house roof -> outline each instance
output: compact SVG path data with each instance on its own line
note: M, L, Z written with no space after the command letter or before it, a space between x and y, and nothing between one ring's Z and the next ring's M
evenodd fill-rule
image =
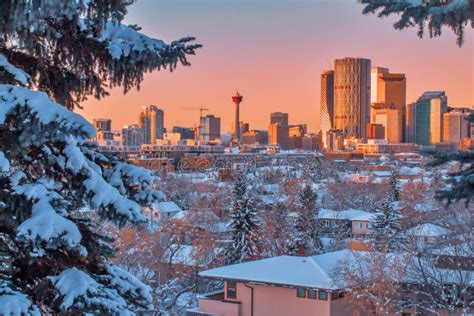
M447 235L449 232L449 230L443 227L433 224L429 223L425 223L411 228L406 231L409 235L421 237L421 236L426 237L438 237Z
M319 211L318 218L321 219L339 219L352 220L365 221L369 221L377 214L354 209L350 209L341 211L335 211L327 209L322 209Z
M240 280L291 286L298 286L330 290L335 290L343 287L332 276L332 272L338 265L342 264L347 257L352 254L348 249L319 255L306 257L288 256L281 256L226 266L201 272L198 275L205 277Z
M164 213L179 212L183 210L177 205L173 202L169 201L167 202L158 202L153 204L154 208L155 208L160 212Z

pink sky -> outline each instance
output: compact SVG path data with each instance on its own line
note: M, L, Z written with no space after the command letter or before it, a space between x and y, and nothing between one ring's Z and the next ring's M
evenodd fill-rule
M267 129L270 111L289 112L290 123L307 123L310 131L319 131L319 104L320 74L325 70L331 68L333 59L347 56L371 58L373 66L389 67L392 72L406 73L407 79L407 101L412 102L425 90L446 90L450 106L474 106L474 68L473 29L466 29L466 43L461 49L455 45L455 37L446 29L440 39L418 38L415 30L395 31L392 26L394 18L380 19L373 15L361 15L362 6L353 0L141 0L132 6L125 22L142 26L145 34L168 41L187 35L195 36L204 47L198 51L196 56L190 57L192 67L181 67L171 74L166 71L147 74L139 92L134 90L125 95L118 89L111 91L111 96L99 101L91 99L83 104L86 110L80 111L89 120L99 117L112 118L113 129L119 129L124 125L136 123L138 114L142 106L154 103L165 110L165 126L170 129L174 126L192 126L198 122L199 111L188 111L180 108L205 106L211 109L209 113L222 117L222 132L229 130L233 115L231 97L237 89L244 97L241 107L241 119L250 123L250 127L256 129Z

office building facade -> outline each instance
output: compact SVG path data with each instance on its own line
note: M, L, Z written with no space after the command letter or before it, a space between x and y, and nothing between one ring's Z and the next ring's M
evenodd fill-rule
M288 113L276 112L274 112L270 114L270 124L274 124L287 125L289 124L289 118Z
M444 91L434 91L432 92L425 92L418 100L416 104L416 129L415 140L416 144L427 146L439 143L443 141L443 134L444 130L443 125L443 115L447 110L447 97Z
M368 59L347 57L343 59L336 59L334 63L334 128L341 131L345 138L367 139L367 127L370 117L370 110L369 106L371 94L370 87L371 61Z
M320 93L320 124L321 132L323 136L323 145L326 149L327 143L326 135L334 126L333 117L334 119L334 71L330 70L325 72L321 74Z

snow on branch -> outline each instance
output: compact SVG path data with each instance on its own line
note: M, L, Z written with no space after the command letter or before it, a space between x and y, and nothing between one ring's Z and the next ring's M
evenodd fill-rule
M63 200L61 196L53 191L53 182L45 180L41 181L35 184L19 185L15 187L15 193L24 196L33 203L32 210L32 217L26 220L18 227L17 232L19 236L25 237L33 242L42 241L46 242L48 246L57 248L58 244L64 244L71 248L79 246L81 239L81 235L78 228L73 222L58 214L52 204ZM87 252L83 249L84 254Z
M171 71L177 65L178 61L185 65L189 65L186 58L186 54L194 54L196 49L202 46L198 44L186 44L196 39L193 37L185 37L167 44L162 40L149 37L139 32L133 27L124 25L113 21L108 21L105 25L97 41L106 43L109 52L113 59L117 61L122 59L129 58L135 63L142 62L149 65L153 64L159 68L170 66Z
M27 73L20 69L14 66L10 63L8 61L6 57L2 54L0 54L0 72L1 70L5 71L11 75L18 82L24 85L25 85L29 82L31 78L30 77Z
M41 315L37 307L33 305L26 295L22 293L11 289L7 287L0 287L0 316L12 316L29 315L33 315L37 316Z
M97 310L113 313L121 310L126 316L131 314L127 309L127 302L113 289L108 288L99 283L86 273L76 268L71 268L63 271L60 275L49 277L49 279L53 284L58 293L55 299L59 299L61 302L60 307L63 311L67 311L71 306L83 306L87 309L93 307Z
M72 112L68 110L59 104L51 100L47 94L43 92L33 91L23 87L19 87L11 85L0 85L0 124L5 124L5 120L8 114L12 112L15 108L20 107L27 108L41 124L46 125L56 123L62 129L66 131L74 130L83 132L83 138L90 138L96 136L96 129L80 115Z

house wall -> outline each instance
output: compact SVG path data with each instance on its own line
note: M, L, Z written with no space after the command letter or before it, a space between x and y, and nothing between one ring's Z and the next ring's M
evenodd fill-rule
M241 304L237 303L233 303L222 301L205 298L201 298L199 301L199 311L201 312L220 315L227 316L241 316Z
M298 298L296 292L296 288L288 288L272 286L249 284L254 290L254 316L263 315L284 316L288 315L311 316L330 316L330 298L329 292L327 301L304 298ZM251 289L246 287L243 283L237 283L237 298L234 300L225 298L229 301L241 301L241 312L240 316L251 316ZM334 315L339 316L339 314Z
M352 235L355 236L366 235L368 230L368 222L366 221L352 221ZM359 228L360 223L362 223L362 228Z

